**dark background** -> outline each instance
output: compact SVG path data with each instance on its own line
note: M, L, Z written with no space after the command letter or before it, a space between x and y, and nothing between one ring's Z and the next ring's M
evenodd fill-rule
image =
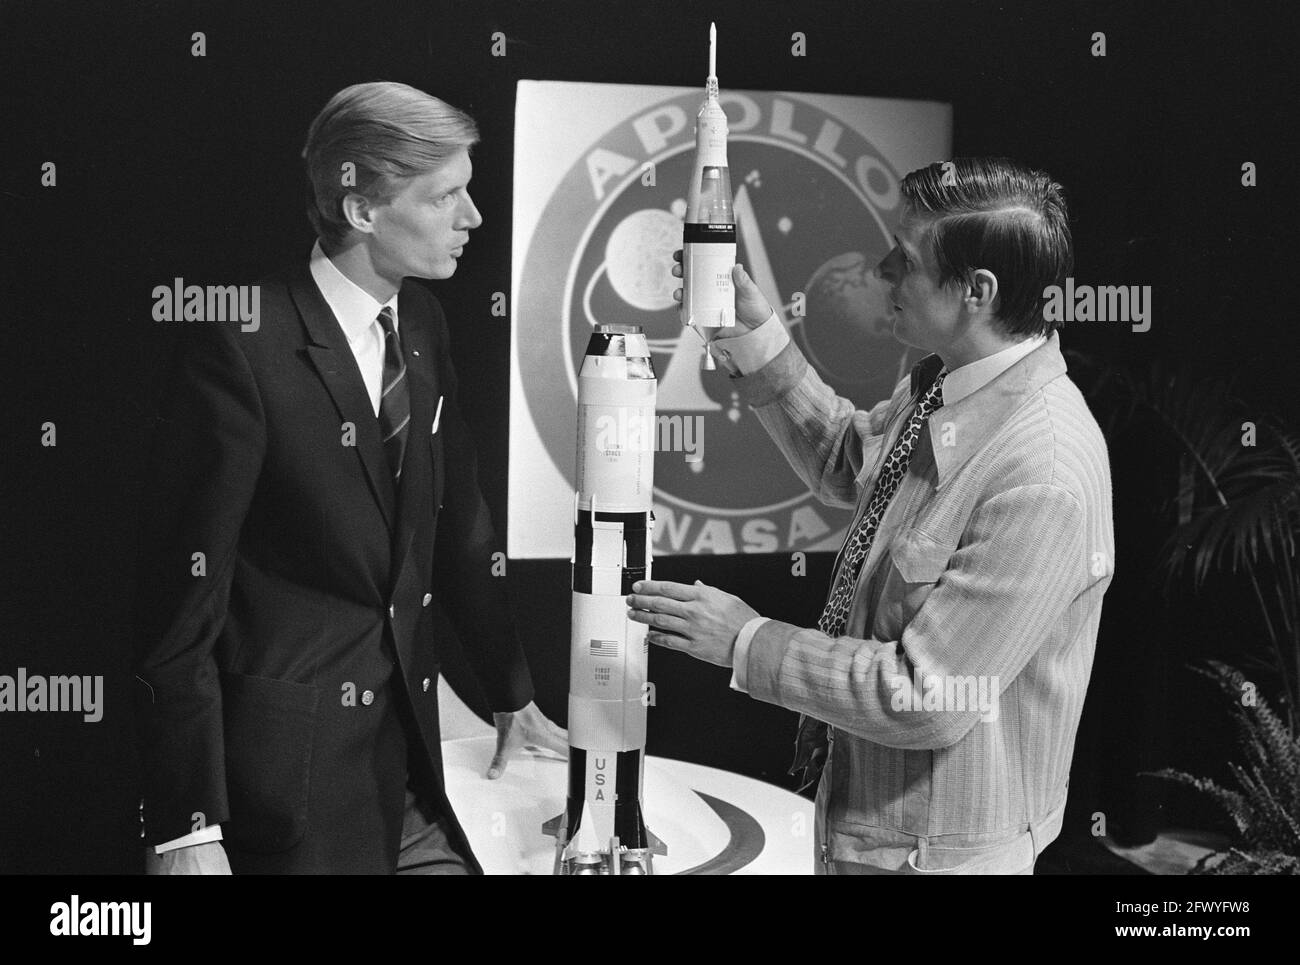
M699 86L708 20L720 23L723 86L926 99L954 105L956 155L1004 154L1047 170L1067 188L1081 282L1154 286L1154 323L1146 334L1113 323L1068 327L1062 347L1139 370L1153 362L1239 376L1247 404L1298 421L1294 385L1294 162L1294 36L1288 4L980 3L612 3L576 2L59 3L47 1L0 6L4 101L5 496L0 672L106 675L105 718L93 727L71 713L0 716L0 871L121 872L138 868L137 775L130 706L130 597L142 456L169 353L169 332L150 318L154 284L247 284L310 249L299 153L310 118L339 87L385 78L419 86L473 113L482 129L472 190L485 220L454 279L433 286L451 319L463 410L479 436L483 485L505 547L509 321L490 315L492 292L509 290L514 83L521 78ZM1112 438L1118 558L1079 739L1063 848L1086 835L1095 811L1105 812L1111 835L1139 842L1161 825L1213 826L1216 816L1182 794L1136 774L1169 764L1219 775L1232 744L1211 687L1185 671L1188 661L1214 655L1236 663L1262 639L1253 613L1226 594L1162 600L1147 577L1167 528L1157 508L1171 486L1170 453L1153 437ZM785 785L794 715L727 691L728 672L656 650L649 752L719 766ZM831 556L811 555L807 577L793 580L788 556L701 557L659 560L657 577L719 585L755 603L765 615L812 625L827 587ZM545 712L566 718L568 562L510 562L507 577ZM39 186L44 160L57 162L57 188ZM1242 162L1257 163L1259 187L1241 187ZM807 57L790 57L791 32L807 34ZM58 447L40 446L40 425L57 423ZM1107 57L1089 56L1093 31L1106 32ZM207 57L190 56L192 32L206 33ZM492 32L507 36L507 57L490 56Z

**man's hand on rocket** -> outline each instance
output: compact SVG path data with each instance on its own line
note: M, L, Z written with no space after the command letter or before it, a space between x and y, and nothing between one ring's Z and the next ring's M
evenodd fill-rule
M498 779L503 773L510 759L521 749L535 750L540 748L568 758L568 739L566 731L553 723L544 715L533 701L518 711L507 713L493 713L497 734L497 744L495 753L486 775L489 780Z
M740 325L717 329L715 338L736 337L745 334L749 330L756 328L768 319L772 312L772 308L755 283L745 271L743 265L737 264L732 268L732 276L735 289L735 316ZM682 250L678 249L673 254L674 264L671 270L673 275L678 278L682 278ZM682 289L677 287L673 296L679 304L683 296Z
M633 584L634 592L626 598L629 608L629 618L649 626L647 638L653 644L685 652L696 658L719 666L732 667L735 641L744 624L760 615L738 597L697 581L692 585L663 581L645 580Z

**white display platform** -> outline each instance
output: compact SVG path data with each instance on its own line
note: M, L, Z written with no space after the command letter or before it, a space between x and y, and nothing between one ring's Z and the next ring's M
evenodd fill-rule
M647 828L667 845L668 854L654 859L655 874L813 874L813 803L780 787L717 769L653 756L646 758L643 801ZM474 734L444 741L442 747L448 797L486 874L552 874L556 841L542 832L542 824L564 810L568 763L551 754L524 752L511 760L502 778L491 782L484 777L496 745L493 730L467 712L443 682L439 697L443 704L444 734Z
M716 769L652 756L646 759L644 779L644 810L648 829L668 846L668 854L655 859L655 874L811 874L813 870L813 803L776 786ZM542 832L543 823L564 810L568 763L552 755L524 753L512 760L501 778L491 782L484 777L496 745L492 735L443 742L443 754L448 796L487 874L552 874L556 841Z

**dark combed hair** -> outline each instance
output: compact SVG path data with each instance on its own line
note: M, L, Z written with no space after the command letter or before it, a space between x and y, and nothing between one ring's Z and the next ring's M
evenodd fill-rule
M1043 291L1050 285L1062 285L1073 269L1072 240L1061 186L1045 174L1003 158L954 158L946 172L947 162L937 162L908 174L901 183L902 196L919 216L931 221L930 241L942 284L966 280L976 268L991 271L998 279L996 315L1007 334L1022 337L1050 333L1054 326L1043 318Z

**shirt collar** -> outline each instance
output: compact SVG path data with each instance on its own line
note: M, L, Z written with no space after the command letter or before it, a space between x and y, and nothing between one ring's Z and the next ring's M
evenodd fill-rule
M326 255L317 240L312 250L310 261L310 270L314 281L345 334L349 343L353 343L368 332L376 321L381 309L388 306L393 312L395 329L399 329L397 310L398 297L396 293L385 303L381 303L343 274Z
M1027 338L993 354L954 369L946 375L941 389L944 406L954 405L987 384L1030 352L1047 342L1046 336L1040 335Z
M1066 365L1059 346L1059 335L1056 331L1027 348L1024 341L1011 348L1022 350L1019 356L1006 364L967 394L937 409L928 422L937 475L936 488L940 488L975 454L980 451L996 431L1036 392L1049 382L1066 373ZM912 374L913 395L921 387L931 385L943 363L938 355L930 355L917 363ZM947 398L950 380L969 366L961 367L946 375L941 389ZM963 380L958 378L959 390Z

